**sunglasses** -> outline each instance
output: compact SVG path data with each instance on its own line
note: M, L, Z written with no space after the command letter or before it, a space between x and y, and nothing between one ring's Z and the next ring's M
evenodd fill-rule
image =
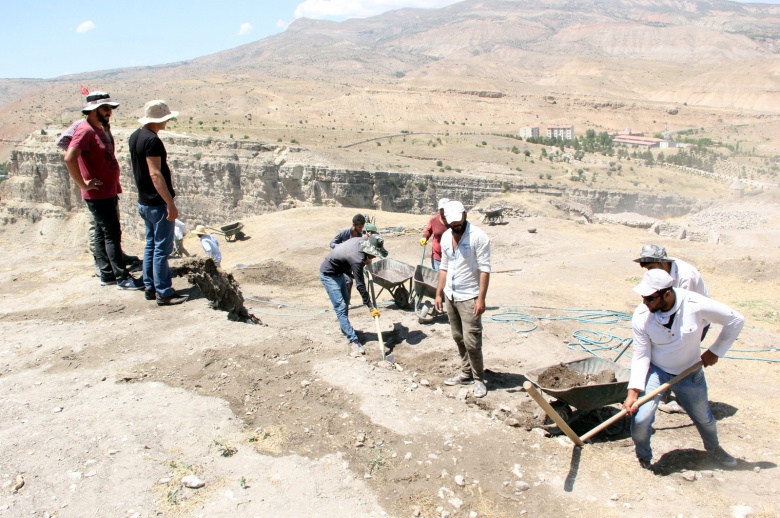
M650 304L660 297L662 297L667 290L662 290L648 296L642 296L643 301L647 304Z

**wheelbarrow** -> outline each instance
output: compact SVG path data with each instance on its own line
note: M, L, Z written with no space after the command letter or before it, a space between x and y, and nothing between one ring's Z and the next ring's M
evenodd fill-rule
M244 235L242 231L243 223L238 222L222 226L218 229L213 228L208 226L208 228L216 233L224 236L226 241L231 242L237 239L241 239Z
M430 320L436 316L433 310L433 304L429 301L424 301L425 298L435 299L438 281L438 271L420 264L416 266L413 279L413 293L414 309L416 314L421 322Z
M608 419L616 412L603 408L616 403L621 403L625 400L630 376L630 370L607 360L596 357L591 357L561 364L573 371L584 374L596 374L604 370L613 370L617 381L608 383L592 384L564 389L556 389L539 385L539 376L552 366L536 369L526 373L525 377L543 392L556 399L548 405L569 425L584 415L594 411L600 423ZM623 432L626 423L618 423L611 428L606 428L607 435L616 435ZM550 425L547 429L554 429L554 425Z
M376 297L380 295L386 288L392 296L396 305L402 309L409 309L411 306L411 300L410 293L412 286L412 277L414 273L414 268L406 263L392 259L383 259L365 267L366 274L371 290L374 305L376 305ZM381 286L381 288L378 294L374 295L373 285ZM404 285L408 282L408 288Z
M483 217L482 222L490 225L494 225L503 222L503 213L504 207L499 209L491 210L483 212Z

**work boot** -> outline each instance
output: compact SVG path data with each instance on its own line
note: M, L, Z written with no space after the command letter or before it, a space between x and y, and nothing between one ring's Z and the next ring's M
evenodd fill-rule
M358 354L363 355L365 354L365 350L363 346L363 345L359 343L361 342L355 341L349 343L352 352Z
M722 447L718 446L716 449L709 452L710 456L723 467L732 468L737 466L737 460L732 456L725 451Z
M156 300L156 291L154 290L145 290L145 291L144 295L146 300Z

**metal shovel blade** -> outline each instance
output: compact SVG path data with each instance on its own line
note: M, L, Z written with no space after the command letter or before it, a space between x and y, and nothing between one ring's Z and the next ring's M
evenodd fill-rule
M386 354L384 342L382 337L382 333L378 316L374 318L376 325L377 335L380 346L382 357L382 361L385 361L391 364L395 364L395 360L394 353L392 352Z

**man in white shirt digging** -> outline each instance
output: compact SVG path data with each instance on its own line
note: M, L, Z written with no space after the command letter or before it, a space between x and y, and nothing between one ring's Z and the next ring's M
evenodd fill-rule
M632 320L634 352L627 397L622 407L632 416L631 432L639 462L643 468L650 469L652 457L650 444L654 419L662 393L640 407L634 406L639 397L654 390L701 359L705 368L714 365L730 348L744 326L744 317L724 304L690 291L673 287L674 279L662 269L652 269L645 273L641 283L633 289L644 301L636 308ZM704 369L700 368L671 387L679 403L692 419L704 443L704 447L713 459L725 467L734 467L738 462L719 445L715 419L709 407ZM722 325L722 330L709 349L701 353L700 349L702 329L709 321Z

